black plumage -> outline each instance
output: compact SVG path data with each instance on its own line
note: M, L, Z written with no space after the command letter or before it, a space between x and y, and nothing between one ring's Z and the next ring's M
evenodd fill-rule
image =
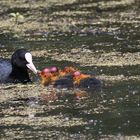
M32 57L30 53L25 49L20 49L16 50L13 54L10 61L10 59L8 59L0 58L0 83L26 83L31 81L29 77L28 70L28 68L32 70L35 73L37 73L37 71L33 63L32 62ZM31 65L31 67L28 66Z

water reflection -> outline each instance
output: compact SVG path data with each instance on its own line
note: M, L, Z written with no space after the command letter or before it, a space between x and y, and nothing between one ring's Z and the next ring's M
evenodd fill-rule
M68 65L76 67L81 70L97 75L101 78L103 85L101 91L74 89L69 90L67 89L58 90L51 87L42 87L36 78L33 77L36 84L34 88L23 88L19 87L3 89L3 85L0 85L1 90L0 113L1 120L0 131L0 135L3 139L7 138L28 139L76 139L74 140L99 139L103 140L112 139L139 139L140 131L140 101L139 90L140 92L139 79L139 41L139 16L138 18L139 9L136 4L132 5L132 10L130 5L121 7L118 6L105 8L100 6L102 6L103 2L97 5L98 2L92 1L88 2L80 1L73 4L61 6L57 5L49 8L57 12L61 7L65 12L65 9L75 10L80 9L84 11L88 11L91 13L84 16L72 15L74 16L67 15L66 18L73 18L76 23L75 26L71 25L68 26L68 32L60 31L61 28L50 32L44 31L31 35L31 39L25 37L25 38L21 40L11 35L5 36L1 35L0 50L0 56L9 57L14 50L23 47L33 52L34 62L40 70L47 66L57 66L61 68ZM123 63L123 65L103 65L107 59L117 57L118 62L118 52L120 57L124 58L125 54L131 54L126 57L127 61L126 62L132 61L132 63ZM102 65L94 64L95 61L87 61L89 65L85 66L85 59L80 59L87 56L91 59L97 54L99 60L103 56L103 61ZM67 59L54 59L62 54L68 54L72 50ZM65 15L60 15L58 11L57 18L61 18ZM45 12L46 9L41 9L44 14ZM102 55L109 53L106 57ZM90 52L94 52L89 56ZM111 56L110 52L114 52Z
M2 111L0 115L3 123L2 127L1 136L8 135L13 132L14 134L24 131L27 138L31 135L38 138L39 133L42 137L53 138L72 138L76 139L79 138L84 139L103 138L107 137L116 138L121 138L129 135L133 135L137 136L139 133L139 103L140 105L139 96L139 81L133 81L123 82L112 84L107 84L102 87L102 91L88 91L77 89L70 89L72 90L64 89L56 89L52 87L46 87L46 90L44 91L40 89L40 93L37 97L33 96L26 98L19 98L12 100L8 100L5 102L1 102L0 106ZM9 129L11 131L6 131Z

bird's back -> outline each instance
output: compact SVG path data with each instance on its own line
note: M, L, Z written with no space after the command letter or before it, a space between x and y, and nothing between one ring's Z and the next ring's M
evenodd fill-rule
M10 62L10 60L6 59L0 58L0 83L6 83L4 82L8 81L9 76L12 70L12 66Z

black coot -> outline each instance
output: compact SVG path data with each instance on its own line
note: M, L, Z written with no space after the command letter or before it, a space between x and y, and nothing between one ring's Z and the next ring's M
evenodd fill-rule
M32 55L25 49L19 49L15 51L11 58L11 60L0 58L0 83L26 83L31 81L29 77L28 71L27 70L29 69L36 74L37 72L37 70L34 65L32 61Z

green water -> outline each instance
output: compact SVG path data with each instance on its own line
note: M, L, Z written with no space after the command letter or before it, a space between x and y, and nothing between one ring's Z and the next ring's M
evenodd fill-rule
M133 137L139 138L140 132L140 85L139 87L140 80L138 79L119 80L114 82L113 80L108 82L106 78L102 82L102 87L101 91L97 92L90 90L87 91L88 96L79 100L74 98L69 91L63 96L59 97L57 101L50 103L50 106L55 106L55 108L47 109L50 107L41 101L39 101L36 106L46 106L42 112L36 112L35 119L38 117L59 116L66 122L75 119L81 119L87 124L80 124L72 126L71 125L65 126L64 125L60 126L55 125L49 126L40 125L40 126L25 124L0 125L0 135L2 138L6 138L5 131L14 131L15 133L22 132L26 139L61 139L59 140L67 139L77 140L78 139L82 140L95 139L126 139L126 137ZM135 3L132 7L127 5L125 8L117 7L117 9L104 9L100 11L90 8L81 9L95 13L80 18L87 20L93 19L94 17L100 21L100 18L107 19L113 16L116 22L111 22L108 20L102 24L90 24L88 21L87 24L77 25L80 30L84 28L90 29L90 32L83 31L75 33L73 32L50 32L45 38L43 33L40 37L42 40L37 39L37 41L28 41L26 40L1 37L1 44L5 46L0 49L2 51L7 52L6 56L8 56L16 49L23 47L31 51L50 50L52 51L56 49L60 52L69 52L70 49L84 47L95 52L98 51L108 53L106 52L118 51L124 53L132 53L139 52L140 48L140 25L139 10ZM92 72L96 75L116 76L123 75L127 77L134 76L138 77L140 66L139 64L134 65L116 66L82 66L76 62L52 60L49 56L41 56L43 57L34 56L33 61L39 69L49 66L54 65L62 68L67 65L74 66L85 72L88 71ZM5 102L1 102L0 107L1 109L5 109L11 106L13 107L18 106L17 102L12 102L9 101ZM78 6L76 3L72 5L65 5L62 9L76 10ZM124 19L120 15L121 11L126 14L133 12L138 17L133 17L129 16ZM28 105L27 101L22 101L19 105L24 107ZM59 7L53 7L52 10L59 11ZM86 4L86 2L79 1L79 4ZM81 16L75 16L76 20ZM118 22L122 20L130 22ZM3 114L0 118L4 118ZM90 4L95 3L91 1Z

